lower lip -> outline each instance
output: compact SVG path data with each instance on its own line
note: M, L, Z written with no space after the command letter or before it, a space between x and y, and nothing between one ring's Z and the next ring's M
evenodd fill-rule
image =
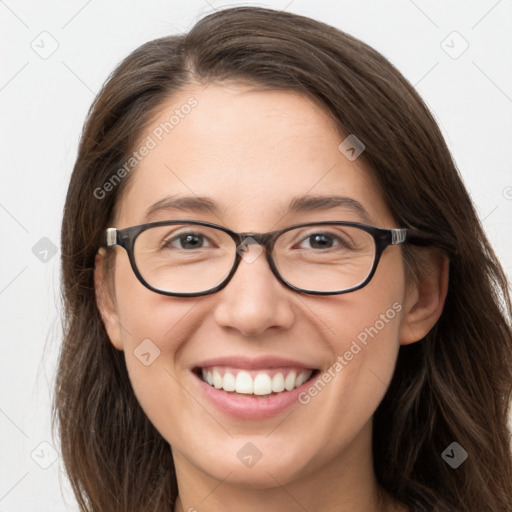
M215 406L224 413L238 418L252 420L270 418L275 416L291 406L293 403L298 402L298 395L310 385L311 379L307 381L300 386L290 391L284 391L268 397L257 397L254 395L247 395L229 392L214 387L205 382L198 376L193 374L195 379L199 384L200 389Z

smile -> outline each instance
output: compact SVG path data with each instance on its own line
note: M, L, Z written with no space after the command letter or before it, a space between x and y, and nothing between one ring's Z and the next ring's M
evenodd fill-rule
M229 357L213 359L199 363L191 369L203 397L222 413L244 420L261 420L273 417L284 411L298 402L298 396L320 373L319 368L309 367L300 362L281 358L269 357L250 359L243 357Z
M240 394L260 396L266 396L287 391L291 391L300 386L311 378L314 370L299 368L276 368L261 370L246 370L217 366L200 369L200 375L203 381L217 389L221 389L227 392L232 392Z

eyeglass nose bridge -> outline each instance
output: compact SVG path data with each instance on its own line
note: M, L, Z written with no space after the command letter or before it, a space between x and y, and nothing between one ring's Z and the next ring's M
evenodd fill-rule
M267 254L270 254L275 238L275 232L267 233L254 233L248 232L246 233L239 233L237 243L237 252L245 252L249 245L257 245L262 246L266 250Z
M237 271L242 260L247 263L252 263L258 259L261 254L257 254L252 258L245 255L249 245L257 245L261 247L268 265L272 273L279 282L290 288L292 288L283 278L280 274L273 259L272 251L276 240L280 234L279 230L274 232L262 233L247 232L243 233L231 233L232 238L236 241L237 246L236 251L236 258L232 269L222 286L225 287L231 280Z

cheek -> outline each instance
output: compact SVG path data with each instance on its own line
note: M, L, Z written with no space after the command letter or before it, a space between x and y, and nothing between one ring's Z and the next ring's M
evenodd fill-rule
M349 338L343 336L343 343L337 347L337 353L342 356L342 362L357 381L356 387L363 391L372 389L380 396L391 380L399 348L399 335L402 319L404 288L404 278L399 251L395 251L387 258L383 258L373 279L367 286L353 294L349 304L344 308L346 317L349 321L350 328L343 331L350 334ZM339 327L341 332L344 323L340 323Z
M393 375L399 348L399 336L403 313L404 281L400 263L390 258L383 261L371 282L361 290L324 301L311 302L311 309L318 317L318 327L329 333L325 337L332 355L327 367L300 398L313 417L318 418L317 425L325 437L336 443L355 435L372 416L384 396Z
M155 293L142 285L135 276L128 263L121 260L116 267L116 290L117 310L126 365L135 394L148 415L159 404L163 405L169 397L176 396L179 386L174 378L176 363L180 357L181 349L201 325L200 308L201 297L187 299L170 297Z
M330 332L326 338L331 354L331 360L318 379L331 386L333 394L338 394L340 399L339 403L342 408L342 402L346 399L354 403L355 411L364 403L378 405L373 398L382 395L390 381L393 373L399 348L399 335L403 308L399 294L393 293L377 296L371 293L365 293L361 290L360 294L355 293L350 299L345 298L321 307L312 308ZM319 388L323 389L321 383Z
M368 408L368 413L372 414L383 397L392 377L399 348L399 329L401 318L402 304L398 301L389 300L376 303L364 304L362 312L358 315L355 311L350 328L345 331L347 335L340 340L336 347L336 370L344 374L345 383L341 392L350 394L350 400L355 404L366 404Z
M330 297L323 301L317 301L317 305L311 304L311 308L317 312L330 332L331 347L337 356L344 356L348 362L366 360L373 360L380 361L387 360L386 353L396 354L399 344L399 333L401 324L405 286L404 272L399 251L390 252L387 257L383 257L373 278L364 288L345 295Z
M187 299L171 297L156 293L146 288L137 278L131 268L127 256L117 259L115 273L117 311L122 331L123 346L132 351L145 339L149 339L162 349L162 344L170 339L180 340L192 322L183 320L190 318L191 314L201 298L193 298ZM165 350L173 350L172 345Z
M199 310L197 298L186 300L160 296L148 290L151 296L146 296L145 291L138 297L133 296L120 307L120 317L124 320L123 338L125 361L131 384L136 397L149 420L165 439L179 445L188 439L187 424L195 417L197 422L205 413L188 395L183 381L188 370L184 370L180 364L182 349L202 323L197 314ZM185 423L175 420L180 411L187 411L188 419Z

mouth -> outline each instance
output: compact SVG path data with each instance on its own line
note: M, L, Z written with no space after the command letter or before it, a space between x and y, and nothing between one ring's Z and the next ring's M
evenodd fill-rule
M294 405L301 405L299 397L316 377L320 374L320 370L314 367L310 367L302 361L269 355L250 358L245 356L233 355L234 356L219 357L198 362L191 369L191 373L202 396L223 414L243 420L262 420L274 417Z
M246 397L267 398L287 393L295 390L316 377L319 373L320 369L307 369L299 367L287 367L252 370L223 366L208 366L206 367L195 367L192 372L200 379L211 387L232 395L241 395Z

